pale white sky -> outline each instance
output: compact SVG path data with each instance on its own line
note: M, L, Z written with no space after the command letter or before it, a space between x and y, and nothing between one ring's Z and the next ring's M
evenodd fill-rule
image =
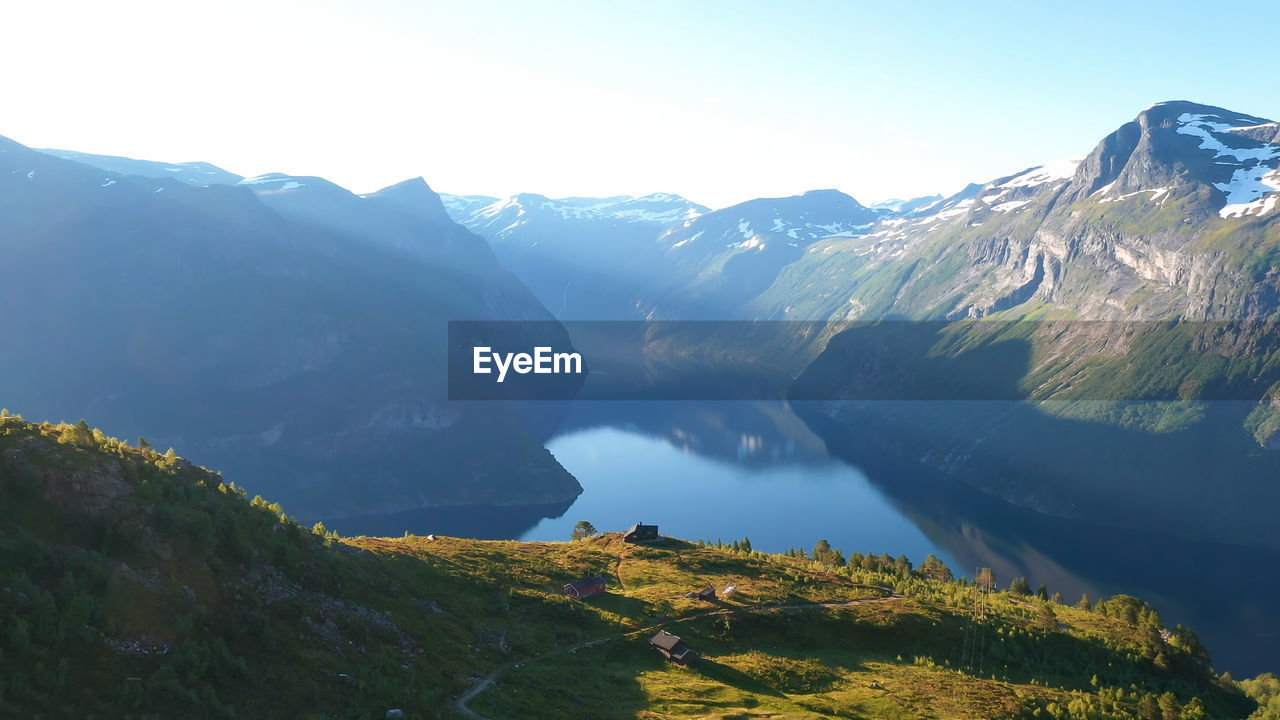
M877 5L836 0L806 2L495 2L229 0L122 2L25 2L7 9L1 54L0 133L25 144L170 161L205 160L246 176L271 171L321 175L361 193L421 174L437 191L505 196L522 190L554 196L674 192L717 208L747 199L835 186L864 201L949 191L1056 158L1084 154L1105 134L1158 100L1193 99L1274 118L1280 105L1261 44L1202 30L1203 4L1160 3L1159 11L1090 0L1062 8L1023 3Z

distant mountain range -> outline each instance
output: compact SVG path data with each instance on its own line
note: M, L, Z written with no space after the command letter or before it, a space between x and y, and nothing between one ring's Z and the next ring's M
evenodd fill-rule
M561 238L556 252L609 254L630 273L643 272L634 265L654 264L650 275L669 279L661 288L650 287L639 305L646 311L672 309L676 317L698 316L795 319L874 318L890 313L932 318L981 317L1034 299L1061 304L1096 317L1142 317L1232 318L1255 313L1204 282L1242 287L1252 283L1245 270L1267 260L1280 211L1280 130L1274 121L1210 106L1180 101L1156 104L1103 140L1087 157L1071 158L968 187L947 199L935 196L868 207L837 191L815 191L791 198L758 199L712 212L669 195L678 205L628 229L625 243L615 238L642 198L550 200L522 194L502 203L488 198L444 196L450 216L496 244L524 248L518 255L498 250L499 257L515 274L528 279L549 236ZM1140 306L1126 309L1114 289L1128 296L1142 288ZM1094 232L1079 248L1063 246L1064 239ZM1192 268L1192 250L1208 250ZM1089 265L1090 273L1066 271Z
M1083 155L968 186L959 193L867 206L834 189L756 200L714 211L673 194L599 198L438 196L420 179L360 197L320 178L270 175L246 179L202 163L165 164L57 151L38 153L9 142L0 149L3 300L33 306L32 313L0 320L0 331L25 340L0 352L0 397L49 418L91 413L112 425L162 434L229 469L272 467L264 458L303 457L315 475L283 481L275 495L305 510L287 487L383 487L332 503L387 508L414 502L555 502L572 496L577 486L541 451L538 433L519 423L495 434L482 410L440 405L440 362L421 339L448 318L701 319L940 322L949 338L934 355L943 374L968 351L996 352L990 371L1033 402L1014 413L935 412L887 417L857 403L834 401L808 416L837 445L848 429L862 432L857 441L924 462L1006 499L1045 511L1158 528L1180 506L1167 493L1196 498L1202 517L1178 532L1228 541L1272 542L1266 513L1280 501L1258 478L1280 470L1280 388L1274 327L1280 302L1280 125L1263 117L1177 100L1148 107ZM794 374L808 383L857 386L857 343L834 324L792 352ZM515 440L507 459L488 466L469 451L496 435ZM1056 321L1002 334L969 320ZM1178 322L1177 335L1152 336L1132 322ZM1081 404L1173 397L1177 402ZM1222 330L1191 322L1247 322ZM1228 389L1236 404L1208 402ZM1101 332L1081 319L1118 323Z

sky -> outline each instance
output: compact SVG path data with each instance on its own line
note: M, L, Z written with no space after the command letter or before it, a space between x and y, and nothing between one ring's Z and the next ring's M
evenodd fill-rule
M864 202L948 192L1063 157L1087 154L1100 139L1156 101L1184 98L1271 118L1280 117L1280 99L1265 31L1208 22L1209 5L1186 2L802 2L611 0L601 2L365 0L346 2L274 0L60 2L47 0L6 8L6 38L0 45L0 134L27 145L177 162L203 159L245 176L271 172L322 176L360 193L420 175L439 192L503 196L526 191L557 197L672 192L713 207L833 186Z

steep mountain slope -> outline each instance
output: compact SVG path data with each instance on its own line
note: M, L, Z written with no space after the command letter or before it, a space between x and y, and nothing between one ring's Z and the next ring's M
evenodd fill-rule
M454 219L489 241L502 264L520 277L558 318L580 320L634 319L644 316L651 287L667 279L670 269L654 239L669 225L699 216L708 209L675 195L657 193L641 197L581 198L551 199L535 194L521 194L502 201L481 197L446 196L445 204Z
M1279 150L1272 121L1184 101L1154 105L1107 137L1082 162L1026 171L888 222L863 239L817 243L752 305L760 316L938 320L939 326L917 326L923 346L915 377L897 383L946 378L948 388L986 382L993 392L968 399L1004 402L907 404L847 402L875 383L862 375L880 330L857 326L832 343L800 380L808 397L832 400L809 419L877 438L880 446L922 461L1009 500L1047 512L1225 542L1276 545L1272 518L1280 498L1269 478L1280 472L1275 436L1278 429L1276 319L1280 289Z
M321 180L270 179L243 186L194 187L175 179L116 174L28 149L0 139L0 305L0 334L13 340L0 346L0 396L50 418L103 417L119 428L162 444L186 446L202 462L217 463L243 484L286 500L307 517L401 509L425 504L551 502L573 498L581 489L541 446L546 424L529 425L519 413L445 402L445 328L449 319L551 319L525 287L498 266L482 241L446 220L439 202L424 184L414 182L362 199ZM564 346L567 338L555 332L542 340Z
M789 717L1068 717L1151 718L1148 707L1167 706L1184 717L1245 718L1256 706L1235 683L1211 671L1209 653L1186 627L1164 628L1158 613L1136 597L1118 596L1087 610L1017 592L984 592L984 613L974 616L976 585L951 580L951 571L932 557L915 569L908 559L825 550L775 555L664 538L647 546L628 545L615 533L573 543L481 542L442 537L340 538L320 527L303 529L281 509L172 454L131 447L83 425L36 425L0 413L0 671L0 714L13 717L376 718L522 717L738 717L766 712ZM700 657L688 668L664 662L645 642L661 627L682 635ZM593 573L606 575L609 592L579 602L563 596L564 584ZM683 596L706 584L737 589L709 604Z

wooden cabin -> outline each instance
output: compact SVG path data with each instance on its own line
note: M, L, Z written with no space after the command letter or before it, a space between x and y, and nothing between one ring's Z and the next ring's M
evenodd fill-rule
M679 637L671 634L665 630L661 630L648 642L654 647L667 659L683 665L688 665L697 659L697 654L685 645Z
M699 590L691 591L684 596L687 598L692 599L696 599L709 602L716 600L716 592L713 586L709 585Z
M582 599L597 594L606 592L607 588L607 582L605 578L599 575L589 577L580 579L564 585L563 591L566 596L576 599Z
M629 529L623 538L625 542L634 543L640 543L656 541L659 538L657 525L646 525L641 523L637 523Z

